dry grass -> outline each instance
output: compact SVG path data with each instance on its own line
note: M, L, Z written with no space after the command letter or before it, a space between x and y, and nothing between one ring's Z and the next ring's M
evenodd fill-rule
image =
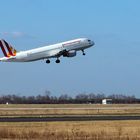
M32 104L31 105L25 104L17 105L13 105L9 104L11 105L0 105L0 108L5 108L5 110L0 109L0 116L26 116L42 115L46 116L44 115L128 115L140 115L140 105L137 104L133 105L128 104L124 105L115 105L117 104L112 105L108 105L90 104L56 104L43 104L39 105L35 104L36 105ZM36 109L38 108L52 108L50 109ZM118 108L120 109L114 109L114 107ZM25 108L23 109L16 109L18 108ZM127 107L123 109L122 108L122 107ZM76 108L82 108L80 109L75 109ZM33 109L29 110L27 110L31 108ZM62 109L57 109L59 108L64 108ZM12 110L10 109L11 107L12 109ZM74 109L70 109L71 108L72 108ZM125 109L128 108L130 109Z
M0 139L39 139L44 140L42 139L53 140L103 140L139 140L140 138L140 121L101 121L99 122L59 122L39 123L0 123Z
M95 108L102 107L102 108L106 107L104 108L109 107L140 107L140 104L112 104L108 105L96 104L10 104L8 105L4 104L0 104L0 108L92 108L97 107Z
M79 109L75 110L71 109L72 110L65 110L61 109L57 110L55 109L47 110L49 109L41 110L33 109L35 110L0 110L0 117L5 116L38 116L42 115L40 116L56 115L140 115L140 109L138 110L139 109L134 109L114 110L116 109L108 110L95 109L93 110L86 109L78 110Z
M90 121L88 122L45 122L47 123L40 122L30 123L32 122L26 123L0 123L0 140L3 139L24 139L31 140L29 139L42 140L96 140L140 140L140 121ZM125 114L123 115L130 114L132 115L136 114L140 115L140 105L93 105L89 104L75 105L69 105L65 104L67 105L0 105L0 108L6 108L6 110L0 110L0 116L24 116L29 115L31 116L38 115L90 115L98 114L102 115L107 114L107 115L114 114L114 115ZM130 109L122 109L118 110L112 109L85 109L88 108L108 108L117 107L130 107ZM17 110L16 108L54 108L49 110L47 109L19 110L21 109ZM64 109L60 109L58 110L55 108L84 108L78 110L72 109L68 110ZM11 110L7 108L15 108L15 110Z

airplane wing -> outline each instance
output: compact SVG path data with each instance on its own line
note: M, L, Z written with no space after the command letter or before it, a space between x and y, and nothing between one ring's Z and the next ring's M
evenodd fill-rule
M66 49L64 50L62 50L58 52L54 55L54 57L58 57L57 58L61 56L66 57L72 57L76 56L76 51L74 50L67 51Z
M62 50L58 49L59 50L54 50L50 51L50 57L59 57L64 55L67 51L66 50Z

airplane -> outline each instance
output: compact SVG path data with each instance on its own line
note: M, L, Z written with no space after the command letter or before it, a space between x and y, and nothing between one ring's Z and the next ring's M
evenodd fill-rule
M0 58L0 61L5 62L28 62L35 61L43 59L46 60L46 63L50 64L50 58L56 58L56 63L60 63L60 59L58 59L62 56L65 57L72 57L76 56L77 52L78 51L82 51L83 55L85 55L85 54L84 50L88 48L93 46L95 43L91 40L87 38L78 38L80 39L76 39L60 43L59 43L52 45L41 47L25 51L18 51L15 49L3 39L0 40L0 46L2 51L4 55L4 57Z

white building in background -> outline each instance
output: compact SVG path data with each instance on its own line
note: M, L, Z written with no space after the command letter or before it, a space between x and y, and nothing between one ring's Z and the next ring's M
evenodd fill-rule
M102 102L102 104L112 104L112 99L103 99Z

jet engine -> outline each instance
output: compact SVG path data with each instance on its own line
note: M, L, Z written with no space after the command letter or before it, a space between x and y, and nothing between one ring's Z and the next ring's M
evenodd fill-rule
M63 54L64 57L72 57L76 56L76 51L74 50L70 50L72 51L68 51Z

